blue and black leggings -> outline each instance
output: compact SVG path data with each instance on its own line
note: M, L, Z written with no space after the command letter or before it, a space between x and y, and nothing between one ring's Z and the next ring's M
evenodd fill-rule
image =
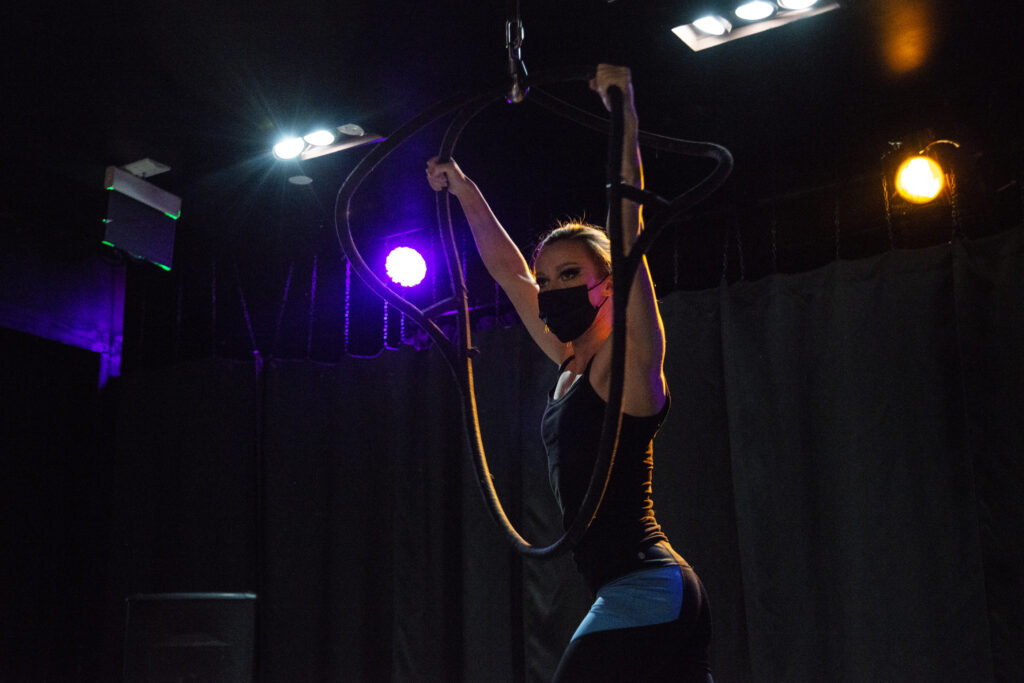
M629 683L677 681L685 683L712 683L709 665L709 650L711 634L711 617L705 589L694 571L685 564L636 571L606 584L598 590L596 600L565 651L555 674L554 683Z

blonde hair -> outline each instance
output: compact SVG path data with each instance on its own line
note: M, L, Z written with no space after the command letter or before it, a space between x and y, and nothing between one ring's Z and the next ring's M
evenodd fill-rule
M576 241L582 244L593 257L595 262L602 270L604 275L611 275L611 248L610 241L603 228L577 220L564 221L542 237L533 252L531 264L531 269L535 271L536 261L544 247L554 242L569 241Z

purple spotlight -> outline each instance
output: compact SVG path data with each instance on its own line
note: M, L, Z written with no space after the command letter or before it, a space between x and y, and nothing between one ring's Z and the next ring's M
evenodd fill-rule
M397 247L391 251L387 257L385 266L388 276L396 283L405 287L416 286L422 282L426 273L426 264L424 258L414 249L407 247Z

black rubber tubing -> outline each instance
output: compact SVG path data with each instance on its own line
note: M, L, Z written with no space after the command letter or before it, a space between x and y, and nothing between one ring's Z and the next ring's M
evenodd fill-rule
M449 161L461 131L482 109L507 97L507 82L478 94L457 96L431 106L376 146L355 166L337 192L334 213L335 230L339 245L360 278L376 294L408 316L430 336L453 371L462 396L464 420L478 482L489 511L517 551L535 558L552 558L565 553L579 542L597 513L612 470L620 426L625 363L626 307L631 282L644 256L663 229L721 186L732 170L732 156L726 148L713 143L682 140L639 132L640 145L682 155L714 159L716 167L701 181L670 201L622 183L620 176L623 132L621 91L614 87L609 90L612 111L610 119L603 119L537 90L535 86L590 80L594 69L572 67L541 72L529 78L526 85L533 89L527 100L591 129L609 131L606 193L608 204L608 232L612 248L613 307L612 357L610 391L603 421L599 450L586 495L571 523L553 544L538 547L525 540L508 520L495 489L482 444L472 370L472 357L477 354L471 343L468 295L456 247L447 190L438 193L439 227L453 293L452 297L423 311L391 289L375 275L362 258L350 231L349 208L354 192L376 166L407 139L445 115L456 113L442 143L439 159ZM623 198L656 204L658 209L626 256L622 245L621 202ZM448 338L429 314L453 304L457 306L457 344Z

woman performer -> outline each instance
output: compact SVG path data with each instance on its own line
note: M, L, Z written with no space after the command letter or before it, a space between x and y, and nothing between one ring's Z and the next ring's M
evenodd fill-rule
M606 494L595 519L574 551L575 562L597 597L576 631L558 666L554 681L680 681L709 683L710 613L704 588L691 567L673 550L655 518L651 495L653 438L666 415L670 400L663 371L664 331L646 259L641 263L629 293L623 414L618 450ZM485 267L509 297L534 341L559 367L558 377L548 397L542 428L552 486L567 526L580 506L596 459L605 405L609 395L611 367L612 293L610 243L602 228L577 223L560 226L545 237L535 251L532 270L492 212L479 189L454 162L439 163L436 158L427 162L427 181L436 192L445 188L460 201ZM624 102L623 180L642 189L643 181L636 116L629 68L601 64L590 84L608 107L607 88L620 87ZM623 242L628 253L643 227L639 205L627 200L622 206Z

